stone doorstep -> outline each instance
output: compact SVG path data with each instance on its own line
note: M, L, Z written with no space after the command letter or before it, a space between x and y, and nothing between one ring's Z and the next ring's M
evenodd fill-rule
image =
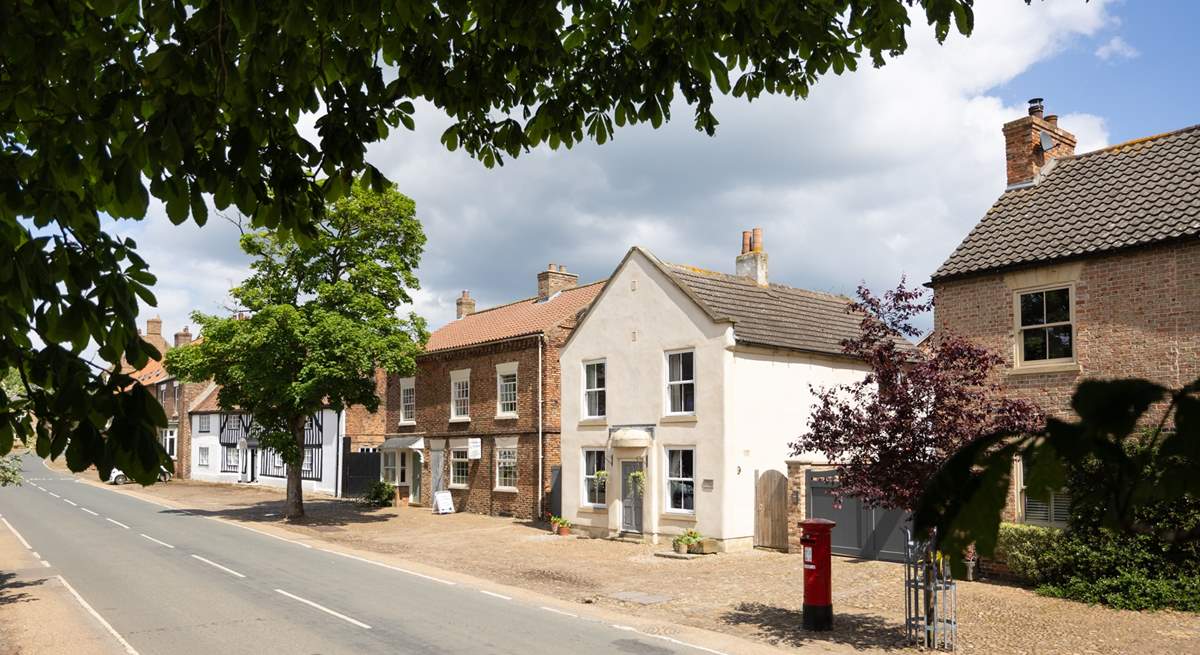
M702 558L704 555L692 553L678 553L673 550L669 551L659 551L652 554L657 557L672 559L687 560Z

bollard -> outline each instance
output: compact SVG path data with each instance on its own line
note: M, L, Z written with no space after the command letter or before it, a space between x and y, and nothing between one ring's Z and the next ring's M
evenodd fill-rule
M801 521L800 526L803 531L801 541L803 548L804 581L803 626L806 630L825 631L832 629L831 581L831 530L837 523L826 519L817 518Z

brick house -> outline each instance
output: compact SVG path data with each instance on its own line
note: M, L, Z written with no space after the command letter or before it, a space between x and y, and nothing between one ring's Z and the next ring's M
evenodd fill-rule
M385 385L388 439L381 444L383 479L396 483L401 501L429 506L434 490L450 490L456 510L533 519L548 508L545 498L550 489L552 468L559 466L559 350L574 326L577 314L589 304L601 288L601 282L577 287L577 277L562 267L553 265L537 274L537 296L477 312L467 290L457 301L457 319L432 333L413 377L389 379ZM370 438L351 437L365 444ZM358 425L370 425L360 417Z
M159 431L159 439L174 463L174 476L189 479L191 468L191 450L192 432L186 409L200 396L207 385L181 382L168 373L160 360L151 359L140 370L128 372L138 383L146 387L155 395L167 415L168 427ZM179 332L175 333L173 343L168 343L162 335L162 320L157 316L147 320L147 328L141 338L156 347L164 357L169 349L191 343L193 337L186 326Z
M1001 355L1006 360L999 374L1006 394L1034 401L1053 417L1074 418L1069 397L1083 379L1139 377L1177 388L1200 376L1200 125L1076 155L1074 136L1059 126L1056 116L1044 116L1040 99L1033 100L1028 115L1004 125L1008 187L935 274L929 284L936 294L935 332L963 335ZM1059 525L1065 523L1069 498L1057 494L1047 503L1024 497L1022 483L1023 466L1017 461L1004 520Z

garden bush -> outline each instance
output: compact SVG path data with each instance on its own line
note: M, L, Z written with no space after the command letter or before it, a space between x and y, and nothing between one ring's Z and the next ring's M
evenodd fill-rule
M380 480L372 483L364 493L361 499L364 504L375 506L389 506L394 502L395 488L392 484Z
M1187 497L1151 504L1137 516L1139 522L1151 528L1155 534L1133 534L1113 531L1106 526L1107 507L1089 499L1102 497L1095 490L1106 483L1105 474L1098 466L1085 465L1070 473L1067 486L1073 500L1068 530L1025 525L1002 524L998 538L996 556L1007 564L1013 574L1046 595L1134 610L1169 608L1200 613L1200 544L1194 541L1173 543L1154 535L1189 530L1200 523L1200 499ZM1134 454L1148 454L1155 445L1149 434L1142 434L1125 445ZM1162 477L1159 471L1145 470L1144 475Z

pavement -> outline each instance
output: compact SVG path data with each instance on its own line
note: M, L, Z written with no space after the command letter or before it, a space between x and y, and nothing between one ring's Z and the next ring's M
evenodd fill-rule
M621 615L431 568L401 567L349 551L289 538L286 531L261 530L167 506L87 483L47 467L34 456L23 459L24 485L0 490L1 526L26 547L29 557L13 565L2 559L4 571L36 561L44 576L62 581L94 621L88 636L93 642L99 625L111 640L103 652L192 654L286 652L323 653L629 653L650 655L775 652L765 646L702 630L682 629L669 635L643 633Z

